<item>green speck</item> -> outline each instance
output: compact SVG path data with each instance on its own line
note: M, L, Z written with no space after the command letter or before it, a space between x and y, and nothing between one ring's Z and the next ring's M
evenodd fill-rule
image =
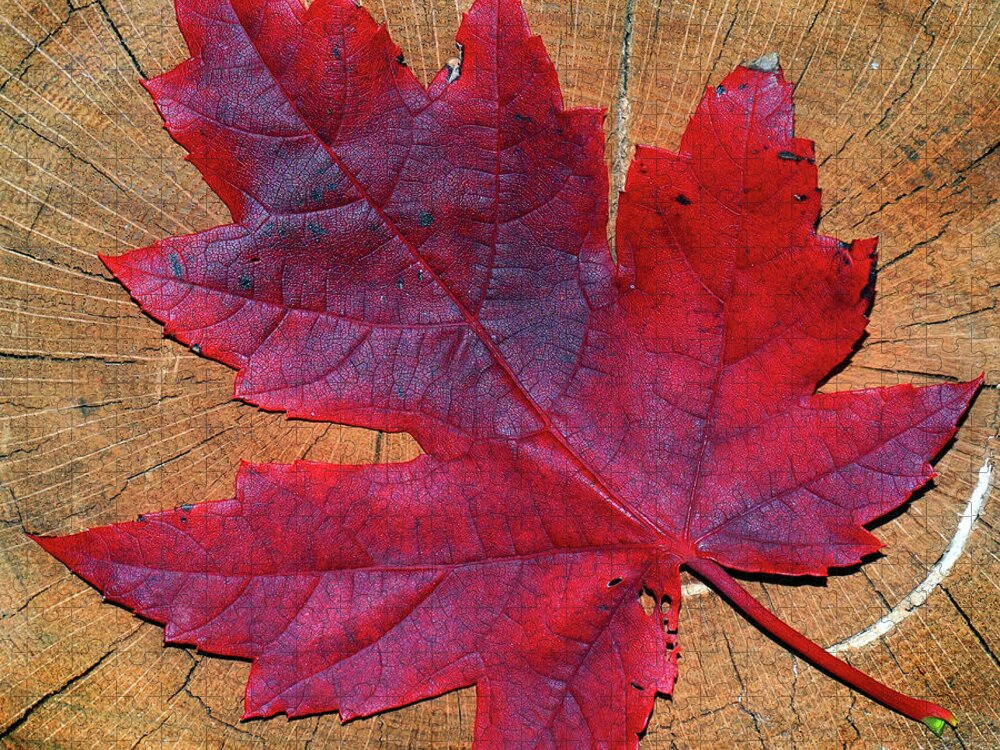
M935 735L939 737L943 735L944 728L948 722L943 719L937 717L929 716L922 720Z
M421 227L428 227L433 223L434 217L432 213L428 211L422 211L418 216L418 222Z
M175 278L181 278L183 275L183 268L179 256L175 253L170 253L169 260L172 272Z
M243 274L239 276L238 282L240 289L246 291L251 289L252 285L252 281L251 277L247 274Z

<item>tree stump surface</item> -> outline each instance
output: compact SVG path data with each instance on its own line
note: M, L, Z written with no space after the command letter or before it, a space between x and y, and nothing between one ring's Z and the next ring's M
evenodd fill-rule
M880 235L881 274L869 334L859 352L824 388L967 379L986 371L987 383L938 467L937 481L878 529L887 554L849 574L794 585L751 578L750 589L785 619L822 644L842 642L893 610L903 613L892 632L844 653L852 663L900 690L939 701L960 715L959 730L940 739L821 674L768 640L713 594L690 591L683 604L681 674L673 700L659 700L642 748L1000 748L1000 512L995 490L967 535L959 522L984 496L998 422L1000 251L996 232L998 4L989 2L874 0L668 2L644 0L529 0L526 11L558 67L569 105L606 106L612 184L619 184L635 142L674 147L705 85L717 83L737 63L776 49L797 92L798 135L816 140L824 198L823 232L846 238ZM180 504L230 496L238 460L357 462L402 460L418 450L409 437L292 420L231 400L234 372L162 337L161 327L142 313L96 258L227 221L227 212L167 134L139 79L166 71L187 57L169 0L0 0L0 626L0 746L11 748L467 748L471 741L475 703L471 689L342 726L336 716L239 722L249 664L162 645L162 629L111 605L26 538L24 533L64 534ZM467 0L368 0L425 81L454 54L454 32ZM931 593L911 611L896 606L930 574ZM950 544L960 555L942 580L932 571Z

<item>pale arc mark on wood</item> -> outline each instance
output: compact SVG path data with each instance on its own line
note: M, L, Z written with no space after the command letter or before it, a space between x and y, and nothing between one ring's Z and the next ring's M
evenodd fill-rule
M907 619L922 605L951 572L957 562L963 554L993 486L994 468L992 451L987 450L987 454L978 472L978 479L966 505L960 515L956 531L945 550L923 580L916 586L887 613L867 627L828 647L827 651L836 654L862 649L889 633ZM702 582L682 586L682 597L700 597L712 590Z
M931 569L925 578L886 614L867 628L827 648L829 652L836 654L865 647L893 630L922 605L950 573L963 553L984 507L993 483L994 468L992 455L988 453L978 473L978 480L962 513L955 533L944 552Z

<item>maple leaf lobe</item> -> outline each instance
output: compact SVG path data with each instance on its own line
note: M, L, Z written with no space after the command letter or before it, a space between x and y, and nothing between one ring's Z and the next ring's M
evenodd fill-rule
M457 32L463 60L446 65L425 90L383 28L349 0L316 0L307 11L295 0L177 0L177 16L192 58L146 84L171 133L231 211L234 222L103 260L146 312L198 352L237 369L236 397L292 416L413 432L427 455L388 466L242 465L233 499L198 504L64 537L32 537L112 600L165 625L166 640L252 661L245 717L337 711L347 720L473 685L477 691L476 747L636 747L657 693L669 693L676 677L681 564L716 577L721 565L751 571L811 575L856 562L880 546L864 525L896 507L933 475L928 462L952 434L980 382L816 394L818 383L851 352L864 330L874 287L875 239L847 243L815 233L821 204L812 142L794 137L791 90L774 58L739 68L705 94L676 153L638 146L618 208L616 264L606 243L607 189L601 109L564 109L554 67L516 0L478 0ZM719 588L749 616L729 578ZM918 719L934 710L911 702L903 708ZM644 589L657 598L650 613L638 603Z

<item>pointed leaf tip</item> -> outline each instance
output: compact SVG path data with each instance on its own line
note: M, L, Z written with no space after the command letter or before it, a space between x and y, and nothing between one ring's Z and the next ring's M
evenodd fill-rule
M117 256L108 255L103 253L98 253L98 258L102 263L113 275L117 277L117 273L121 265L121 255Z
M26 534L26 536L41 547L46 552L72 571L78 573L75 568L79 561L78 551L74 543L75 538L80 535L52 536Z
M51 543L55 541L56 537L50 537L28 533L24 534L32 541L51 553L52 549L55 545Z
M57 559L65 565L70 566L66 559L69 546L66 541L67 537L37 535L28 533L26 536L41 547L48 553Z

